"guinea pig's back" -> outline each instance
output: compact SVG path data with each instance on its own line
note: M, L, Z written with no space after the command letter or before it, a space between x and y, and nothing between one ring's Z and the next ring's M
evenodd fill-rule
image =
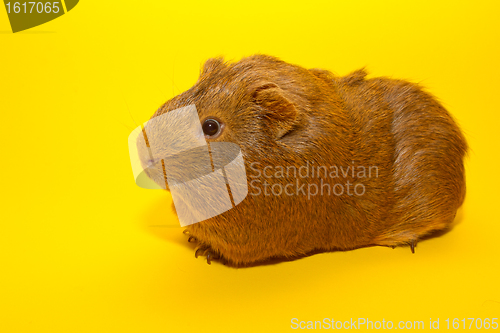
M374 238L373 243L380 245L394 245L412 242L432 231L446 228L452 221L465 196L465 179L463 161L467 148L465 139L454 120L444 107L432 96L424 91L417 85L409 82L384 78L365 79L362 71L339 80L339 93L343 96L346 112L350 113L350 118L357 137L360 163L379 166L381 177L380 181L389 185L384 188L386 196L380 209L385 217L380 223L380 234ZM374 183L373 190L380 190L380 184Z

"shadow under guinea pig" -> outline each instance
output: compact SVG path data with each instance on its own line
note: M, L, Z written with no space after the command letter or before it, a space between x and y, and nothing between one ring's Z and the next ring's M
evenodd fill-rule
M189 246L193 244L187 243L187 239L183 233L183 229L180 225L178 221L170 194L166 191L162 191L161 195L148 206L145 208L138 218L140 227L150 234L163 240L183 246Z

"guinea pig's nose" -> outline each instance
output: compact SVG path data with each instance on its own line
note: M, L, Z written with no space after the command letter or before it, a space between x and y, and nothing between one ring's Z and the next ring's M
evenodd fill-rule
M155 160L153 159L147 159L146 164L147 162L147 166L148 168L154 165L155 164Z

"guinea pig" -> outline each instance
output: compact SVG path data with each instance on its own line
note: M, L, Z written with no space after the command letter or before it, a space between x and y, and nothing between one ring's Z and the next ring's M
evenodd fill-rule
M194 256L205 255L208 263L219 258L225 264L238 267L258 264L276 258L287 260L320 252L354 249L369 246L409 246L413 253L416 242L433 232L449 228L465 198L465 180L463 160L468 148L465 138L450 114L433 96L414 83L383 77L368 79L364 68L342 77L321 69L307 69L267 55L254 55L233 63L226 62L221 58L209 59L203 66L199 78L193 87L168 101L155 112L152 119L173 110L194 104L207 142L231 142L239 145L244 160L248 186L248 196L235 207L209 219L187 226L184 232L189 235L188 241L198 243ZM148 175L156 182L166 184L161 162L152 167L143 146L137 145L143 165L150 168ZM163 140L153 140L159 151Z

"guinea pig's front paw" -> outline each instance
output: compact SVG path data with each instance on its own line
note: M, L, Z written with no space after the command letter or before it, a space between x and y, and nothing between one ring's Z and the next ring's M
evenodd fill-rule
M191 235L189 231L186 228L183 232L183 233L188 236L188 242L191 243L199 243L200 244L196 246L195 251L195 255L196 259L199 255L204 256L205 256L208 264L211 264L212 259L213 260L219 260L223 263L225 263L223 260L222 256L208 245L202 242L201 242L195 237Z
M198 255L206 256L207 264L211 264L211 260L215 260L220 259L220 256L209 246L205 244L201 244L196 247L195 252L195 256L197 259Z

